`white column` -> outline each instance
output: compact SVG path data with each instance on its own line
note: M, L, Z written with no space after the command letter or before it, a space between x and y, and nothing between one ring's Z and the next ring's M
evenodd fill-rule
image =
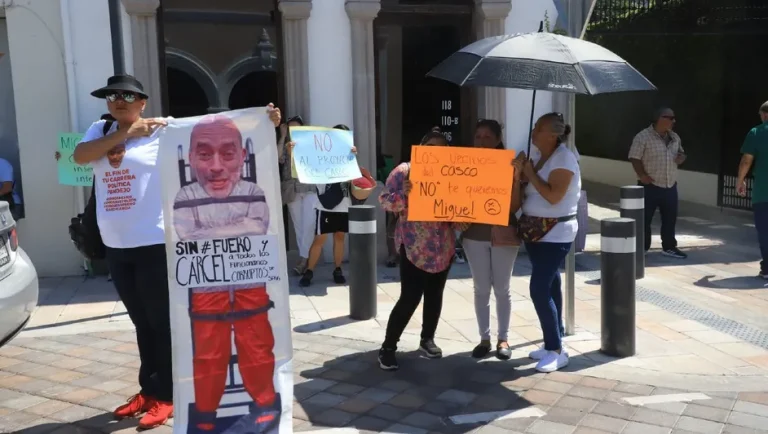
M310 113L308 37L308 28L307 23L312 7L312 0L280 0L279 8L282 14L284 69L286 92L286 106L284 110L287 116L301 115L307 123L311 117Z
M478 39L501 35L505 34L505 21L511 10L511 0L476 0L477 31ZM506 118L506 90L499 88L480 88L478 94L478 114L479 118L485 118L497 120L504 123Z
M150 98L144 116L160 116L162 112L162 91L161 86L156 12L160 4L160 0L122 0L124 7L130 18L130 26L132 54L127 52L125 57L133 57L133 75L143 84L145 92Z
M26 217L18 223L20 245L29 255L41 277L75 275L82 274L82 258L73 246L66 228L70 220L76 213L74 188L58 184L56 163L53 157L58 134L70 131L70 124L65 64L64 60L61 6L59 0L31 1L1 2L5 9L13 88L21 177ZM101 21L108 26L108 16Z
M376 171L375 77L373 21L376 17L381 7L380 0L347 0L345 7L350 19L352 48L354 125L355 143L358 149L358 162L373 173Z

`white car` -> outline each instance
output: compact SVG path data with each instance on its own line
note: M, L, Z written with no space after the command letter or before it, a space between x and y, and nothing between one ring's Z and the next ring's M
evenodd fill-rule
M16 229L16 223L9 210L7 202L0 201L0 347L7 343L20 332L29 320L38 302L39 290L39 284L36 270L30 259L20 246Z

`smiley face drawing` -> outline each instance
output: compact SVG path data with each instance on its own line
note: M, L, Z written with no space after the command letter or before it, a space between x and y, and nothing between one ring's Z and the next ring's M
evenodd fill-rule
M108 151L107 156L110 166L116 169L120 167L126 152L125 145L121 144L114 147Z
M501 210L501 206L498 200L491 198L493 199L489 199L485 202L484 207L485 212L489 215L496 215L500 214Z

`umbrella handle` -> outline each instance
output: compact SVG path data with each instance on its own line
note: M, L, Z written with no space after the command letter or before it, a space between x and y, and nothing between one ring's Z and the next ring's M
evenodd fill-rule
M530 118L529 132L527 144L527 158L530 159L532 154L530 153L532 137L532 131L534 123L534 109L535 111L536 94L537 92L535 88L532 93L532 100Z

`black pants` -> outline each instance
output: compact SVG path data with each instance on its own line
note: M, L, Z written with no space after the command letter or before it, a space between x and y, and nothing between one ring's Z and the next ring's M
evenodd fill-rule
M401 294L389 317L386 333L386 337L383 347L394 350L404 330L424 295L424 301L421 340L433 339L439 320L442 308L443 294L450 266L446 270L436 273L429 273L420 269L408 260L404 247L400 245L400 266Z
M109 270L118 293L125 306L129 316L135 327L140 358L139 382L142 394L163 401L173 401L172 357L167 264L165 245L153 245L125 249L107 248L106 254Z
M677 183L668 189L651 184L650 185L638 184L643 186L645 198L644 202L645 220L644 224L645 228L645 250L648 251L651 245L651 222L657 208L659 209L661 217L661 229L662 249L666 250L678 247L675 235L675 229L678 211L678 198Z

